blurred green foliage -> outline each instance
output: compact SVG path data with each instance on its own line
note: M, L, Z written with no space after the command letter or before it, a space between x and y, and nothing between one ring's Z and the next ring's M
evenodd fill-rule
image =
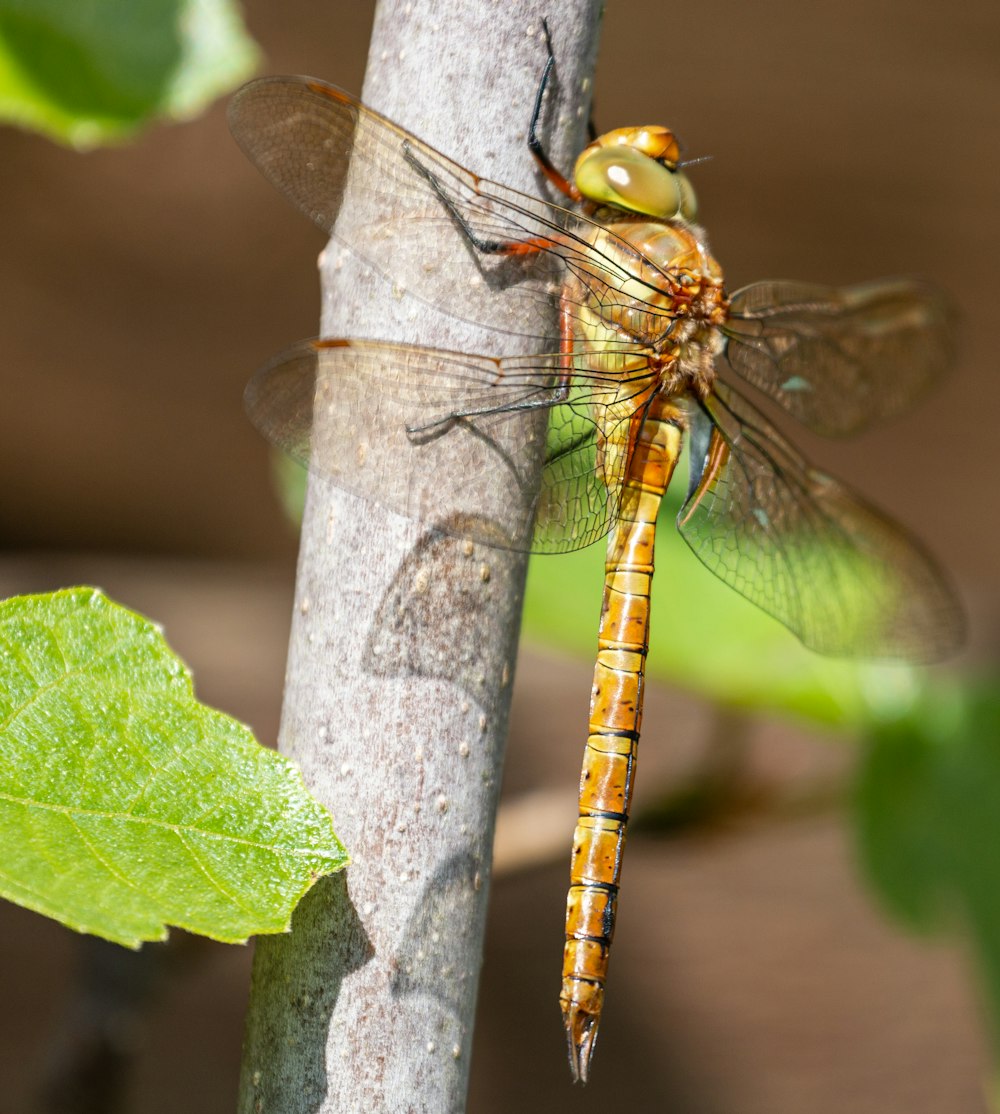
M885 905L904 923L922 934L957 929L972 942L992 1022L993 1051L1000 1063L1000 685L995 678L980 678L959 686L957 682L928 686L904 713L870 724L865 734L854 804L858 841L864 866Z
M258 50L245 31L233 0L0 0L0 119L38 131L55 140L81 148L125 140L154 118L183 119L198 113L208 102L246 78L257 65Z

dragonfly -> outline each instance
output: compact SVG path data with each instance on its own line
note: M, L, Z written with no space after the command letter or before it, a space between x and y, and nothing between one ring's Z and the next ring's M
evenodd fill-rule
M934 288L912 280L881 281L841 288L791 281L756 282L730 294L697 216L697 203L674 132L662 126L623 127L592 139L567 178L551 162L536 131L553 56L550 46L529 129L529 150L560 204L482 179L338 88L310 77L268 77L244 85L230 104L230 129L247 155L281 193L371 269L426 307L488 325L502 296L520 324L498 330L501 349L509 334L539 338L537 355L470 354L375 340L329 337L299 343L264 366L246 388L248 415L269 440L351 493L440 527L440 507L456 500L469 511L449 519L443 529L492 545L543 553L571 551L607 537L606 575L570 875L560 1000L574 1079L586 1082L602 1011L641 724L655 533L659 507L686 444L689 476L676 528L700 560L720 579L789 628L808 647L827 654L926 661L945 657L961 642L964 619L951 587L920 543L840 482L808 464L751 397L755 391L808 428L832 436L856 433L901 411L944 372L952 351L953 313ZM351 180L361 183L363 216L338 222ZM460 440L464 454L459 470L448 453ZM434 484L413 484L414 475L434 475Z

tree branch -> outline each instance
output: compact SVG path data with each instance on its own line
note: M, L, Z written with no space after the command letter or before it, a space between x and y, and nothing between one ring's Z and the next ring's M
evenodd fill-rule
M346 875L318 884L296 911L292 935L258 942L241 1083L240 1111L297 1112L455 1111L464 1109L490 868L490 856L525 573L525 557L453 540L345 495L311 475L303 528L280 746L302 766L311 790L328 805L354 860ZM381 2L377 8L363 100L477 173L535 194L541 187L524 139L545 54L540 18L547 16L554 36L558 78L544 122L546 140L555 163L568 168L584 137L600 4L597 0L528 0L519 4ZM394 298L386 285L334 242L323 256L324 336L372 337L496 355L496 333L433 311L414 313L414 299ZM553 926L553 1026L560 1025L556 997L560 926ZM518 338L506 338L505 351L516 355ZM433 475L412 478L434 488Z

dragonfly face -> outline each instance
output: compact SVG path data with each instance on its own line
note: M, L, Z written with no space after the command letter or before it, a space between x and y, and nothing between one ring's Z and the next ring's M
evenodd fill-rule
M694 221L696 214L696 204L694 192L685 174L677 168L680 151L678 143L671 130L658 126L620 128L604 134L587 146L578 158L574 171L574 180L582 196L591 201L627 212L668 220Z
M677 529L708 569L821 652L921 660L944 656L959 643L964 623L955 596L920 545L843 485L811 467L743 392L747 383L816 432L837 435L855 432L900 411L937 378L950 360L950 307L934 289L905 280L843 288L780 281L754 284L727 296L703 229L693 223L696 203L672 132L658 127L618 129L597 139L578 158L574 183L560 176L531 134L540 168L574 205L564 208L480 178L340 90L309 78L267 78L246 85L231 102L230 125L240 145L281 192L377 273L455 318L495 321L498 289L481 278L490 262L518 265L501 294L518 312L518 337L538 335L538 355L498 357L334 337L304 342L273 359L248 385L250 418L271 440L353 493L440 526L439 501L462 505L461 534L491 544L554 554L608 537L607 578L571 874L561 1000L574 1076L586 1079L601 1012L639 734L657 509L687 438L692 468ZM350 164L374 216L360 233L337 228ZM440 275L463 292L461 304L436 296L427 276ZM530 507L521 497L541 462L541 479ZM453 443L463 447L462 468L439 452ZM411 481L416 474L434 475L433 491ZM377 438L370 434L373 405L382 417ZM539 413L548 418L543 444L539 438Z

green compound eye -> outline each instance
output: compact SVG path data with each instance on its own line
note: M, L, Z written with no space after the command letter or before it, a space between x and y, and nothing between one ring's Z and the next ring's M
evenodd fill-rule
M575 181L581 193L590 200L628 211L664 219L681 218L692 221L696 210L694 191L684 173L670 169L638 150L621 145L605 147L590 147L581 154L575 169Z

